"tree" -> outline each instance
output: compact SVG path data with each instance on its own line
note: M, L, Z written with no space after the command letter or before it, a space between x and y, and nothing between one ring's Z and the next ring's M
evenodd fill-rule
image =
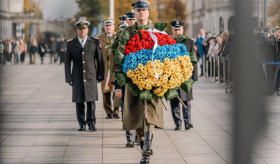
M274 1L270 3L268 10L268 15L270 29L271 28L279 27L280 25L280 0L274 0Z
M80 9L81 10L77 13L76 17L78 17L78 18L83 16L87 17L87 19L91 24L93 26L97 26L102 20L101 19L101 15L107 15L104 13L108 13L109 1L107 0L76 0L77 3ZM92 31L92 28L88 28L90 29L89 33L93 32Z
M134 0L115 0L115 10L114 8L115 14L115 18L116 24L117 26L120 22L118 18L122 16L126 13L130 11L130 10L134 8L131 5L136 1ZM150 7L150 14L149 19L151 19L153 23L154 22L158 21L157 16L158 16L158 12L156 4L156 0L148 0L151 2Z
M43 0L36 0L38 1L30 0L24 0L24 12L28 14L28 13L30 14L31 13L35 13L35 15L33 16L37 17L42 18L43 16L42 12L39 6L40 6L40 5ZM28 22L29 23L25 23L25 41L27 42L29 38L28 32L29 26L30 28L30 23ZM39 28L37 28L37 35L40 39L40 35Z
M43 17L43 15L41 9L39 7L40 3L41 5L42 0L35 1L33 0L24 0L24 11L25 13L29 13L34 12L36 15L37 16L41 18Z
M186 12L186 4L180 0L158 0L158 5L161 6L159 10L159 21L163 22L167 22L168 24L166 31L169 32L171 32L171 27L170 22L176 19L179 20L181 20L185 22L184 28L185 30L188 26L186 22L185 21L187 17Z

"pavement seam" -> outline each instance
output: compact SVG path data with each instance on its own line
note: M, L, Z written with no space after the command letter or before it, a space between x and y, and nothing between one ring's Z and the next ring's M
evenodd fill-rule
M102 126L102 132L101 130L102 139L101 152L102 152L101 156L102 160L102 164L104 163L104 159L103 159L104 157L103 152L104 154L103 149L104 144L103 146L104 142L104 135L103 137L104 133L103 134L104 130L104 112L102 112L102 119L101 117L102 122L101 120Z
M14 128L4 139L0 142L0 146L12 133L16 130Z
M73 134L74 128L73 126L72 128L71 135L70 136L66 147L62 158L61 161L62 164L67 151L67 147L68 148Z
M228 163L215 149L208 143L206 139L205 140L203 136L202 138L202 134L201 136L195 129L193 129L196 134L201 137L201 138L210 148L214 150L214 153L215 151L217 155L222 159L224 159L222 160L226 163Z
M183 160L184 162L185 160L185 164L188 164L186 160L184 158L179 150L169 135L164 128L164 131L167 136L171 142L172 144L176 149L178 153L181 157Z

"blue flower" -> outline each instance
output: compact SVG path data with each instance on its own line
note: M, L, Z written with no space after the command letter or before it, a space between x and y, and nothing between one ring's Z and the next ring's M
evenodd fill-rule
M153 48L151 49L144 49L140 50L135 53L131 53L127 56L125 57L124 62L122 66L123 69L122 69L124 73L126 73L130 70L133 70L138 67L139 64L146 65L148 61L152 61L159 60L163 63L165 58L176 59L178 56L189 55L189 53L186 48L184 44L179 43L179 44L170 45L158 46L153 54Z

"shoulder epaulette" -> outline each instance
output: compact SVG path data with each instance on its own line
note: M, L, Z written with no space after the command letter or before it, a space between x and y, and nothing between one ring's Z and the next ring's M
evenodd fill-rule
M91 38L99 40L99 38L97 37L93 37Z
M73 40L73 38L69 39L66 41L69 42Z

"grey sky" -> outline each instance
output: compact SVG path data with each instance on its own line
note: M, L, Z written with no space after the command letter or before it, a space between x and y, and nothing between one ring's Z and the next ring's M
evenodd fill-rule
M43 13L43 18L46 19L51 20L62 17L63 18L69 18L74 16L79 10L77 3L75 1L77 0L44 0L40 6Z

